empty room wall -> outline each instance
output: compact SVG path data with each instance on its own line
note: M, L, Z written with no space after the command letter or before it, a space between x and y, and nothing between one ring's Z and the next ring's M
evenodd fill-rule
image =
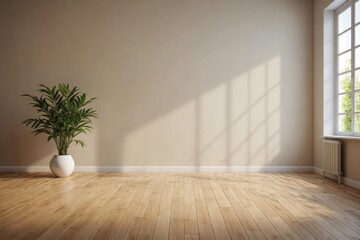
M87 148L71 147L70 152L78 165L103 166L312 166L313 143L312 42L312 1L308 0L229 0L167 1L163 0L145 1L80 0L74 1L16 1L0 1L0 107L1 113L0 166L38 166L47 165L52 155L56 153L55 144L46 142L46 136L31 137L30 129L20 124L23 119L34 116L34 112L20 95L24 93L36 94L36 84L54 85L60 82L67 82L98 98L94 105L101 117L95 121L93 134L81 137L87 144Z

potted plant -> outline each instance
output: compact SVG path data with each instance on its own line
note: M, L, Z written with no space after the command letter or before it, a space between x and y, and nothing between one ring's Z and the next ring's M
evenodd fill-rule
M27 97L30 101L30 105L35 108L38 114L37 118L29 118L22 122L27 126L30 126L33 130L32 132L35 136L42 133L48 135L47 141L54 140L58 151L58 155L54 155L50 163L50 168L53 174L58 177L67 177L73 172L75 164L72 156L68 154L68 147L74 142L84 148L85 143L77 138L79 134L84 133L91 132L92 128L92 118L96 118L97 114L95 110L91 108L86 108L87 105L93 102L96 98L87 99L87 94L82 92L76 87L71 88L68 84L60 83L56 86L48 87L42 84L39 87L40 96L34 96L27 94L21 95Z

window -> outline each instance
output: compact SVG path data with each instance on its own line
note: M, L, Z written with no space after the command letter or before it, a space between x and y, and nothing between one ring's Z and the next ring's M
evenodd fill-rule
M336 133L340 135L351 135L360 136L360 1L356 0L349 0L335 11L335 58L337 63L336 72L336 85L335 87L336 95L335 114L336 112L335 127Z

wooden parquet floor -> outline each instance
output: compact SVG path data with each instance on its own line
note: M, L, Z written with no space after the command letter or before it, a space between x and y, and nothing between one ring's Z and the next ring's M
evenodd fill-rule
M44 173L0 173L0 239L44 239L48 240L63 239L215 239L223 240L232 239L360 239L360 191L311 173L76 173L71 178L60 179Z

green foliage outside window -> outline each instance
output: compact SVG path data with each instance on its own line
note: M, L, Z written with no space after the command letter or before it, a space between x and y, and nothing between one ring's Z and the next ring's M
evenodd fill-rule
M351 132L352 130L352 118L351 114L352 110L352 96L350 93L348 94L343 94L339 105L340 109L340 112L345 113L345 115L342 115L339 119L340 127L340 131L345 132ZM350 92L352 91L352 85L351 76L348 74L343 77L340 82L340 92ZM355 115L355 131L359 132L360 130L360 115ZM360 95L359 94L355 94L355 110L357 111L360 107L360 98L359 100ZM356 74L355 79L355 89L360 89L360 76ZM350 71L351 69L351 62L349 59L345 68L345 71Z

